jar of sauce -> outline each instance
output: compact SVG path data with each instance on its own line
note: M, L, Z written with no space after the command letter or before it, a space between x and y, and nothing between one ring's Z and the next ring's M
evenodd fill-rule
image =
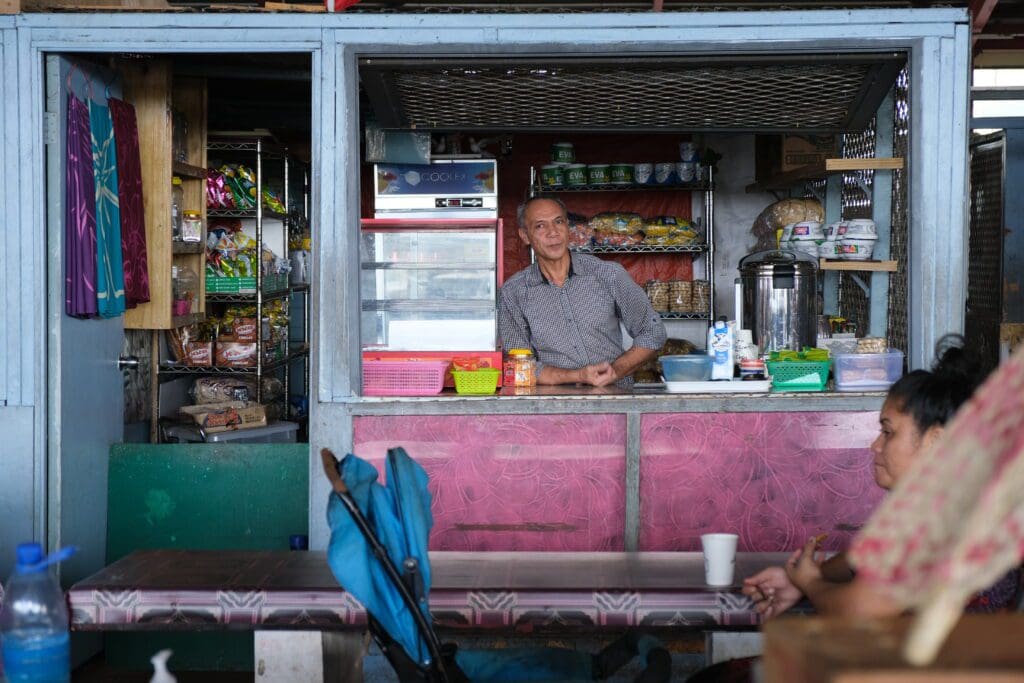
M509 349L503 368L503 384L507 386L524 387L531 387L536 385L536 364L532 351L528 349Z

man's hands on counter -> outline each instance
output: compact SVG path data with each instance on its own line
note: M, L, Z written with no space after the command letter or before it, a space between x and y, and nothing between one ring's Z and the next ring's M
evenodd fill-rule
M603 387L615 384L618 380L631 374L642 364L657 355L657 350L635 346L626 351L612 362L601 362L588 365L578 369L566 369L545 365L538 376L538 382L545 385L566 384L585 384L597 387Z
M615 383L618 379L617 374L611 363L605 362L585 366L579 370L581 377L580 382L597 387L607 386Z

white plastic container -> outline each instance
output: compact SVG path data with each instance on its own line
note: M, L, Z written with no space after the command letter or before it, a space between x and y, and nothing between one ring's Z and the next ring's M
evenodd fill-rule
M833 355L833 368L836 391L885 391L902 376L904 355L902 351L891 349L883 353L863 354L849 353L838 353Z
M877 235L864 234L854 237L847 233L839 242L839 249L842 259L846 260L865 261L871 259L878 239Z
M802 221L792 225L789 241L806 240L815 240L820 241L825 239L824 231L821 223L813 221Z
M844 236L850 237L854 236L873 235L877 235L876 226L873 220L867 219L852 219L845 222L845 227Z
M830 240L826 240L817 245L818 253L818 257L829 259L837 259L841 258L839 244L837 241Z
M205 442L210 443L221 442L244 443L295 443L297 439L298 423L283 421L277 421L262 427L221 432L206 435ZM205 440L196 425L174 425L166 429L166 436L170 439L180 442L201 442Z

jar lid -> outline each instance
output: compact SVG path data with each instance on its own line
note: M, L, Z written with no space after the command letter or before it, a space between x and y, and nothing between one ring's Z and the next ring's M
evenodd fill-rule
M182 213L187 216L192 216L199 217L201 213L200 211L192 210L186 210Z
M509 355L517 356L532 355L532 351L529 349L522 349L516 348L518 349L511 349L508 351Z

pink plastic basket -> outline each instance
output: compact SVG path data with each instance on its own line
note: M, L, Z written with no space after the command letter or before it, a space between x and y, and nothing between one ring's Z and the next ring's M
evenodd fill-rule
M442 390L445 377L450 362L446 360L435 361L423 360L363 360L363 394L369 396L426 396L439 394Z

